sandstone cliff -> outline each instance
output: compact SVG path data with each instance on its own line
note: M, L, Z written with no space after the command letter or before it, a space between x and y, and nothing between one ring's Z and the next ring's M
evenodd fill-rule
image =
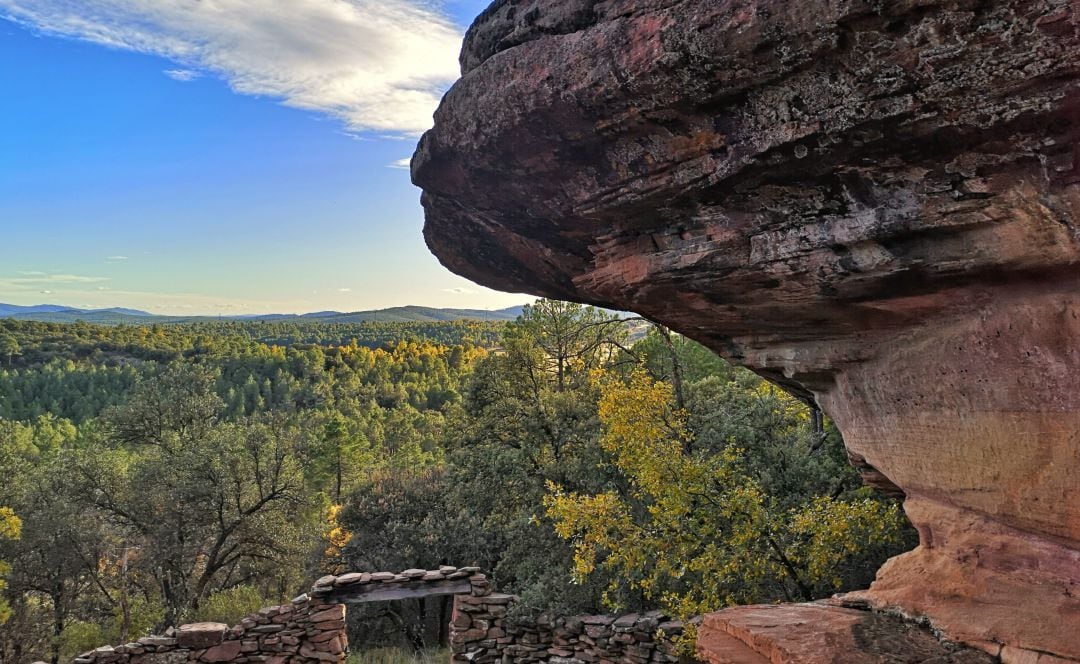
M871 481L904 491L908 513L922 534L919 549L888 562L868 595L873 603L927 616L949 636L1017 657L1080 657L1080 47L1080 2L1062 0L500 0L479 18L465 39L462 80L448 93L413 161L413 178L424 190L427 243L448 268L489 286L637 311L655 319L821 404L842 428L851 456Z

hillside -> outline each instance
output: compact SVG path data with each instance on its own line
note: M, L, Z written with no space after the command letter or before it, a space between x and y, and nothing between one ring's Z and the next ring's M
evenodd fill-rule
M130 324L174 324L216 321L273 322L318 322L332 324L342 324L372 322L440 322L460 320L507 321L515 319L522 312L522 306L496 310L437 308L417 306L403 306L384 309L344 313L331 311L302 314L278 314L223 316L219 317L203 316L184 317L157 315L133 309L115 308L90 310L56 305L47 305L24 306L0 304L0 318L41 322L62 323L82 322L111 325Z

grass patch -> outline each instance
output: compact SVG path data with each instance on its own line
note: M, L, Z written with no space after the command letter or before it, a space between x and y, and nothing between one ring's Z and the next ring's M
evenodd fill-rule
M431 650L419 653L410 650L395 648L384 648L354 653L349 657L348 664L448 664L450 660L450 650Z

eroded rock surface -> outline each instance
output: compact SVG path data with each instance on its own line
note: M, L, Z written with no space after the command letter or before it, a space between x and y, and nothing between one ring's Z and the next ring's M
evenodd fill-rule
M884 662L893 664L992 664L998 660L984 652L943 642L926 629L896 617L824 603L761 605L736 607L705 617L701 629L703 636L699 641L699 651L706 664L877 664Z
M902 490L923 540L917 550L887 564L868 596L875 602L930 616L935 625L957 638L1080 659L1080 12L1073 0L504 0L494 4L470 30L462 57L464 76L449 92L413 162L413 178L424 190L427 242L448 268L491 287L640 311L821 404L840 426L853 459L874 482Z

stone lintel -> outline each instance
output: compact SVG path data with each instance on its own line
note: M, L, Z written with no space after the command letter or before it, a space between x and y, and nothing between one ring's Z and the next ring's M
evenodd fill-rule
M323 601L329 603L354 604L435 596L467 594L471 592L471 582L466 578L452 580L434 581L416 580L390 584L366 584L353 587L338 587L319 598Z

